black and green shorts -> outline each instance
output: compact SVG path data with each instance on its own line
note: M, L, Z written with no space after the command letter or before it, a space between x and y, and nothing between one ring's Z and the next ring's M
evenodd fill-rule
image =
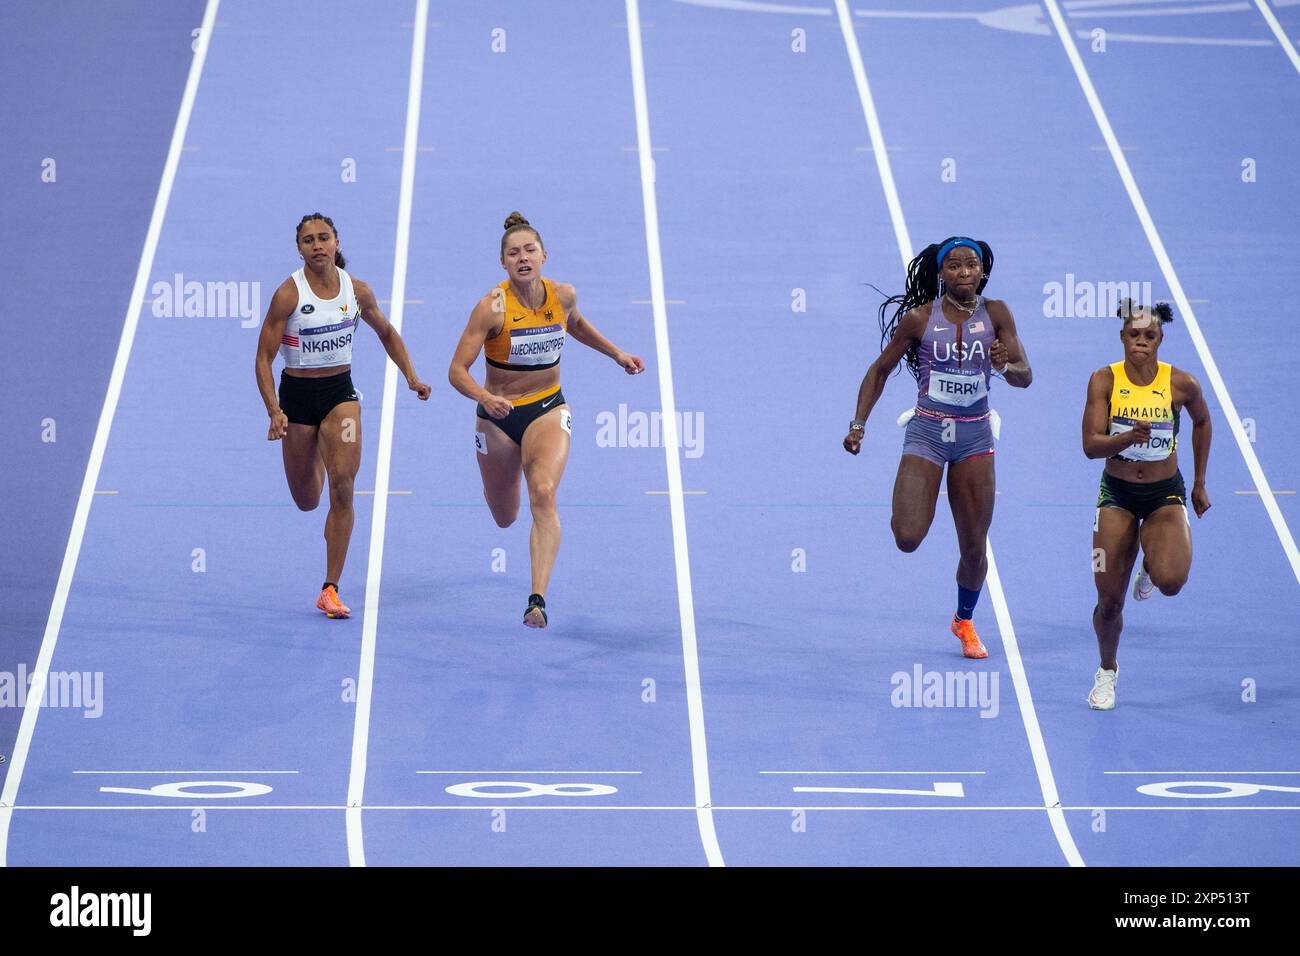
M1102 472L1097 508L1118 508L1128 511L1139 520L1144 520L1158 509L1170 505L1185 505L1185 485L1180 470L1168 478L1153 482L1132 482L1120 479Z

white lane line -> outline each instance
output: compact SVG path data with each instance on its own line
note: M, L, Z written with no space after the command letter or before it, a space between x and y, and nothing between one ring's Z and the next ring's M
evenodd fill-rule
M1073 840L1060 805L1060 800L1017 644L1008 606L1002 588L990 539L986 544L988 571L986 581L995 610L1036 772L1053 832L1066 859L1071 866L1083 866L1084 862ZM914 253L894 181L882 131L868 82L853 23L846 0L835 0L841 28L874 150L874 154L904 268L908 265Z
M1260 39L1240 39L1201 37L1189 37L1123 33L1111 31L1106 34L1107 41L1128 41L1153 44L1234 47L1272 47L1271 41ZM1093 30L1076 30L1074 34L1085 41L1093 38Z
M822 787L797 786L790 788L796 793L858 793L867 792L879 794L914 795L918 792L914 789ZM924 791L937 797L965 798L964 786L959 782L934 782L932 791Z
M1170 770L1168 771L1103 771L1104 775L1131 775L1184 776L1204 775L1208 776L1239 775L1300 775L1300 771L1192 771Z
M884 192L892 226L906 267L914 254L911 240L903 214L882 129L870 89L851 17L846 2L842 0L836 0L836 9L845 42L872 145L872 151Z
M715 811L814 811L903 812L920 811L961 812L1002 811L1049 813L1053 810L1073 812L1091 812L1096 810L1174 812L1191 811L1299 811L1300 805L1210 806L1202 805L1092 805L1049 808L1038 805L897 805L823 805L800 803L783 805L744 805L711 807ZM355 808L338 805L257 805L184 803L180 804L114 805L21 805L10 809L14 811L189 811L197 809L251 811L347 811ZM589 811L663 811L698 812L698 807L691 805L600 805L576 804L512 804L510 810ZM483 803L447 805L368 805L361 808L365 811L465 811L484 813L501 808L498 804Z
M30 700L41 700L72 583L109 436L163 224L210 41L219 0L208 0L173 132L131 294L118 347L92 445L36 665L31 677ZM40 705L25 706L0 799L0 866L7 865L7 846L11 817L35 728Z
M759 771L760 774L785 775L910 775L935 776L970 775L985 775L987 771Z
M1080 853L1071 836L1064 814L1059 811L1060 799L1033 701L1013 625L994 556L990 537L987 544L989 590L994 606L1025 729L1044 801L1049 810L1049 820L1060 847L1070 865L1081 867L1085 865Z
M1300 73L1300 55L1265 0L1255 0L1256 5L1286 53L1294 68Z
M1159 9L1148 9L1125 10L1121 9L1087 10L1086 7L1115 7L1114 1L1098 3L1078 3L1066 0L1065 6L1072 11L1085 8L1085 12L1072 12L1068 15L1073 18L1090 18L1103 16L1107 18L1177 16L1184 16L1188 14L1203 14L1233 12L1238 12L1245 9L1245 4L1240 0L1232 0L1219 4L1182 5ZM1174 0L1157 0L1167 4Z
M678 599L689 719L692 763L698 827L709 866L725 866L716 834L711 809L711 793L691 581L679 452L680 441L672 378L654 174L638 0L625 0L641 179L663 425Z
M298 770L74 770L73 774L116 775L207 775L285 775L300 774Z
M595 771L573 770L418 770L417 774L458 775L481 774L504 775L641 775L643 771Z
M349 865L365 866L362 817L377 632L378 612L394 423L394 411L397 389L397 367L385 356L385 373L366 591L365 598L352 753L348 787L346 826ZM390 323L400 334L404 310L415 167L429 0L417 0L413 34L395 252Z
M811 7L802 5L782 4L752 0L676 0L676 2L694 6L751 12L775 13L803 15L827 15L831 12L823 7Z
M1056 0L1043 0L1099 128L1109 148L1114 163L1177 305L1231 430L1292 568L1296 581L1300 584L1300 551L1287 525L1209 348L1140 191L1080 55L1069 33Z

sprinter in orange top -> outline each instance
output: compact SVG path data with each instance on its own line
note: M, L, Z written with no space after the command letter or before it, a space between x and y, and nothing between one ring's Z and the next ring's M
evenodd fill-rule
M559 362L567 335L615 360L629 375L645 371L641 358L619 350L580 314L574 286L542 278L540 269L548 258L540 235L519 212L512 212L505 221L500 258L508 277L478 302L460 339L449 369L449 381L460 393L478 402L475 444L487 502L497 524L504 529L514 523L520 507L520 474L527 480L533 523L530 538L532 588L523 622L530 627L545 627L548 621L544 596L561 538L555 495L568 457L572 417L560 387ZM488 367L484 387L479 385L469 370L483 351Z

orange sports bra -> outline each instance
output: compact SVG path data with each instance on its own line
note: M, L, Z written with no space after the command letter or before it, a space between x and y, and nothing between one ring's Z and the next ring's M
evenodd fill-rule
M558 365L566 339L567 318L553 281L543 278L545 296L541 306L534 310L523 305L515 295L508 279L498 285L494 294L503 296L505 305L503 326L499 333L485 342L484 351L487 363L494 367L516 371L530 371L550 368Z

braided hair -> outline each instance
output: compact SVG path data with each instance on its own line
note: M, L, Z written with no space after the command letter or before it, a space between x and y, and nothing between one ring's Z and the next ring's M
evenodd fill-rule
M321 213L318 212L309 214L303 216L296 228L295 233L295 242L300 237L303 226L308 222L315 220L319 220L324 222L329 225L334 234L335 239L338 240L338 232L331 218ZM340 250L336 250L334 264L339 268L346 268L346 261Z
M895 333L901 318L914 308L933 302L941 293L941 263L936 259L940 249L949 242L966 238L954 236L924 248L908 265L905 290L902 294L889 297L879 307L882 352ZM990 246L983 241L967 240L975 242L980 247L983 276L977 286L976 293L983 292L992 270L994 256ZM909 371L919 383L920 377L919 351L917 343L913 343L906 353L905 360Z

